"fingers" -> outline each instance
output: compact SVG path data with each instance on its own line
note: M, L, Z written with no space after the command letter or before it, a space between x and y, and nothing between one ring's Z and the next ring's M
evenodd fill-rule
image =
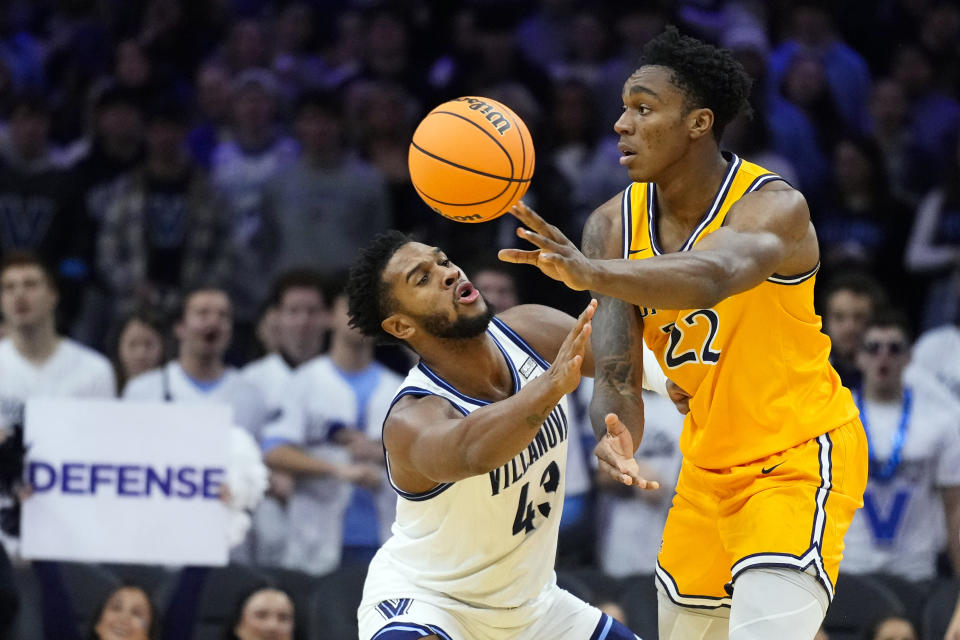
M556 241L545 235L523 227L518 227L516 231L517 236L528 241L537 246L541 249L553 253L559 253L565 245L561 242Z
M520 201L509 210L510 214L527 227L546 239L562 245L570 244L565 235L555 226L547 222L538 214L527 206L524 202Z
M626 427L615 413L608 413L604 418L607 429L607 433L616 439L622 432L626 431Z
M537 265L540 253L540 250L530 250L530 251L514 249L503 249L498 252L498 257L501 261L518 264L526 264Z

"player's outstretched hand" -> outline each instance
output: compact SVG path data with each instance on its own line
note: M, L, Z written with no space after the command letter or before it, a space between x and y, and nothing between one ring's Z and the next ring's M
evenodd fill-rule
M564 394L572 393L578 387L581 377L581 366L592 329L591 321L597 306L597 300L591 300L579 317L574 327L567 335L563 342L555 359L547 372L547 378L558 392Z
M580 291L590 288L589 277L592 267L591 261L555 226L548 223L521 201L509 210L510 214L517 218L524 226L517 229L517 235L537 246L536 250L503 249L499 251L498 256L501 261L519 264L529 264L537 267L546 275L565 284L572 289Z
M659 488L659 482L647 480L640 475L639 465L633 456L634 450L631 434L616 414L610 412L605 418L607 431L595 447L594 453L598 457L600 470L607 473L616 480L626 485L651 490Z

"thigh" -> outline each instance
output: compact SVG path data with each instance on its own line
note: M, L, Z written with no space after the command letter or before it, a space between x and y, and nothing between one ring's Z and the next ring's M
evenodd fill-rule
M562 638L566 640L638 640L637 636L626 627L598 609L558 587L549 602L545 604L543 613L523 633L516 636L516 640L541 640L549 638Z
M780 567L810 572L815 575L828 597L832 597L843 546L843 538L857 508L861 506L867 471L865 441L859 421L854 421L820 437L771 457L734 470L735 474L750 476L739 492L721 505L720 534L724 545L733 559L731 573L734 581L747 569Z
M659 640L728 640L729 615L730 610L726 608L700 610L675 604L662 590L658 587L658 630Z
M658 588L675 604L702 610L716 609L730 606L730 599L725 587L730 581L731 558L724 547L719 533L717 501L700 476L701 472L684 461L674 499L665 524L656 570Z
M359 640L418 640L435 636L441 640L479 640L478 636L471 634L457 617L440 607L420 600L405 598L404 599L386 600L374 605L363 605L358 612Z
M730 614L729 629L730 640L812 640L820 627L829 604L826 594L814 576L793 569L774 568L746 570L735 580L733 602Z

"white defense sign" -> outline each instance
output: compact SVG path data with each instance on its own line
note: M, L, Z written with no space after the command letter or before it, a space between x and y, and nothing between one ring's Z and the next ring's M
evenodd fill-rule
M227 405L208 404L132 403L106 400L34 399L27 402L25 411L26 477L34 492L23 504L21 527L21 552L25 558L165 564L226 565L228 558L227 509L218 496L225 480L233 411Z

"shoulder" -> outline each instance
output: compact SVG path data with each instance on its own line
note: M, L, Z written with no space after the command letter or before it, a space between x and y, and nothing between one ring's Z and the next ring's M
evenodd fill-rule
M498 315L498 319L505 324L527 343L545 360L549 362L555 358L561 344L576 322L575 318L562 311L542 305L528 304L514 307Z
M391 431L395 432L412 430L417 431L432 420L441 419L462 418L464 414L447 398L433 394L424 394L420 395L410 394L397 399L387 414L384 423L384 432L385 438Z
M279 356L275 354L270 354L249 363L240 369L240 374L245 378L253 382L259 381L265 376L269 375L273 371L277 369Z
M777 228L783 231L806 234L810 221L810 211L804 196L796 189L782 180L776 180L765 184L755 191L743 195L731 208L726 224L735 227Z
M622 192L617 194L601 205L592 212L586 221L583 232L582 247L583 253L590 258L621 258L623 251L623 224L621 214L621 205L623 196Z
M102 354L80 343L68 338L63 338L63 346L74 360L84 363L81 365L94 369L107 369L112 371L112 367L109 360Z
M128 381L123 391L122 397L133 399L160 399L160 393L162 373L162 369L156 369L139 375Z

